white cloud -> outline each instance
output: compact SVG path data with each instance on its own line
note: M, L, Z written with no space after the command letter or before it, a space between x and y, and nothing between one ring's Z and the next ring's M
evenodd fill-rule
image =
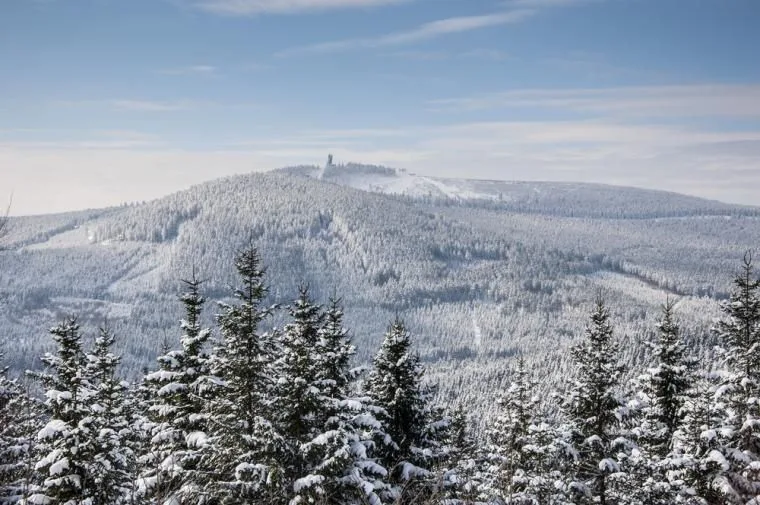
M467 32L490 27L521 22L534 14L533 10L513 10L483 15L455 17L437 20L425 23L409 30L391 33L377 37L348 39L326 42L285 50L278 53L279 56L306 53L326 53L361 48L373 48L405 45L437 38L446 35Z
M0 173L0 187L15 192L14 212L18 214L70 210L74 201L79 208L103 206L158 197L196 183L226 175L304 163L322 163L329 151L339 160L386 164L430 175L492 179L582 181L639 186L676 191L741 203L756 204L760 183L760 130L727 132L654 124L626 124L610 121L557 121L523 122L496 121L396 128L363 128L297 132L291 136L229 142L221 148L189 151L170 147L153 136L129 131L91 132L87 140L64 142L0 142L0 166L8 168Z
M160 70L159 73L167 75L212 75L217 72L217 68L210 65L191 65L189 66L177 67Z
M217 14L237 16L245 16L261 14L292 14L307 11L314 11L335 9L376 7L403 3L411 0L204 0L193 2L195 6L203 10Z
M506 0L502 3L509 8L536 8L559 7L568 7L575 6L601 0Z
M520 89L475 96L437 100L430 102L431 108L444 111L458 111L491 110L495 108L517 108L521 107L559 109L592 114L646 117L686 117L709 116L760 117L760 85L700 84L698 85L642 86L588 89Z
M121 99L111 101L110 104L115 108L119 110L130 111L158 112L175 111L184 110L188 108L188 104L177 102L166 102L156 101L136 100Z
M130 112L150 112L148 113L188 111L201 108L216 107L233 107L250 106L250 104L238 104L222 105L211 102L189 101L168 101L136 99L120 99L92 100L66 101L57 101L50 104L54 106L76 108L97 108L101 109L105 108L117 111Z

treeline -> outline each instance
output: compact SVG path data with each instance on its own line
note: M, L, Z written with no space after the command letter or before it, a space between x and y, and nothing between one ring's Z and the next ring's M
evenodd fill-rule
M472 421L461 406L449 410L435 403L435 388L428 383L403 321L392 321L369 370L351 368L355 351L344 325L340 300L332 299L325 307L314 302L305 286L289 306L266 306L268 287L258 251L251 245L234 258L239 280L231 303L219 304L214 332L203 326L203 283L193 274L180 298L185 311L178 342L166 342L155 366L133 385L121 380L112 331L101 327L92 347L86 349L77 319L69 318L50 330L57 350L43 357L45 371L29 373L45 396L37 400L20 382L0 374L0 504L70 505L395 504L736 504L760 504L760 285L748 256L714 331L722 344L714 363L695 363L684 344L671 300L666 303L649 354L650 366L633 381L626 381L610 313L601 296L596 300L582 341L571 351L576 370L563 389L546 398L536 398L535 383L546 371L528 371L520 358L509 387L500 394L498 413L477 436L471 430ZM262 330L275 313L288 321L279 328Z

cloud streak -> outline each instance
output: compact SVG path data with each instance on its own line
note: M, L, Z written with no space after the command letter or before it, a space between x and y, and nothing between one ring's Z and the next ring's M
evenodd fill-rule
M295 14L304 12L356 8L370 8L404 3L412 0L204 0L195 2L194 6L202 10L216 14L231 16L250 16L262 14Z
M216 67L209 65L191 65L189 66L177 67L160 70L158 73L166 75L214 75L217 71Z
M427 22L409 30L390 33L376 37L347 39L326 42L284 50L275 55L280 56L287 56L301 54L328 53L345 51L364 48L375 48L401 46L434 39L442 36L468 32L486 28L509 24L518 23L534 15L536 11L525 9L521 9L482 15L453 17Z
M755 205L760 184L760 128L741 132L658 124L628 124L607 120L559 121L499 121L379 128L356 128L325 130L307 130L288 135L254 138L236 142L220 140L204 149L183 148L142 132L111 130L83 132L84 139L0 142L0 166L24 168L3 172L2 184L17 188L17 213L69 210L71 199L56 199L58 194L70 194L60 189L69 187L82 207L102 206L160 196L194 183L233 173L305 163L321 163L326 153L331 151L338 160L385 164L435 176L463 177L462 167L467 167L467 177L509 180L550 180L609 183L664 189ZM38 180L56 180L55 192L40 192ZM97 186L106 179L113 183L107 187Z
M624 87L589 89L520 89L475 96L434 100L429 103L430 108L438 111L459 112L486 110L501 108L538 108L567 110L580 113L633 117L698 117L702 116L739 117L760 117L760 85L700 84L692 85Z

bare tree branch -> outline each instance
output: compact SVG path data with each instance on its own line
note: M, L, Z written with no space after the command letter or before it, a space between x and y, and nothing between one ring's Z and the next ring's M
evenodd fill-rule
M9 202L4 212L0 217L0 242L8 232L9 214L11 206L12 200L12 194Z

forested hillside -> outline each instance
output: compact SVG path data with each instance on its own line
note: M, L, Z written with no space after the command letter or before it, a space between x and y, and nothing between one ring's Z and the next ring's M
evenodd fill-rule
M493 409L493 395L508 385L504 365L522 354L529 369L542 366L548 371L539 388L548 388L567 373L572 364L568 350L582 332L590 302L601 289L623 340L623 362L636 367L644 360L643 342L652 333L658 309L668 296L678 300L676 310L683 318L683 333L692 352L708 358L716 340L709 330L743 253L760 243L760 220L755 209L660 192L582 184L516 183L435 179L439 193L423 192L431 180L381 167L350 165L325 169L302 167L274 173L245 175L216 180L152 202L62 215L12 218L1 257L0 296L4 349L13 375L42 366L37 356L51 347L44 330L66 316L76 314L84 327L98 327L106 321L116 337L115 350L123 356L122 373L132 380L161 352L161 343L181 316L175 295L194 268L204 281L204 295L213 302L229 300L229 286L235 283L234 253L252 239L266 264L271 287L266 303L289 303L304 282L315 300L324 302L337 293L344 299L346 322L357 348L356 363L368 363L382 339L382 328L397 315L404 319L429 374L440 383L439 397L446 401L461 401L485 416ZM381 186L352 187L369 178L391 182L408 191L376 192ZM285 316L278 315L263 324L281 327ZM213 309L203 316L206 323L213 321Z
M90 345L77 318L69 316L49 330L54 349L42 357L46 370L26 372L43 395L0 372L0 504L176 504L180 503L343 504L620 504L641 505L677 503L751 505L760 501L760 404L760 284L749 253L711 331L719 347L713 360L697 360L684 339L684 318L668 298L643 343L641 366L626 366L622 350L632 343L619 333L607 302L600 293L588 306L587 322L571 348L567 374L548 383L549 362L529 369L522 354L515 361L495 360L508 379L488 416L470 412L461 402L443 402L412 343L413 339L402 318L392 318L368 370L351 366L356 349L345 326L342 302L335 293L326 305L316 303L306 284L299 287L293 300L282 306L266 304L270 286L259 252L251 241L233 256L237 280L230 288L230 302L217 304L213 327L204 325L205 283L192 272L178 298L184 315L163 342L159 357L131 383L121 380L121 357L114 352L115 335L105 322ZM267 331L263 323L279 317L283 324ZM482 391L482 387L462 383L458 388ZM538 382L548 394L539 395Z

